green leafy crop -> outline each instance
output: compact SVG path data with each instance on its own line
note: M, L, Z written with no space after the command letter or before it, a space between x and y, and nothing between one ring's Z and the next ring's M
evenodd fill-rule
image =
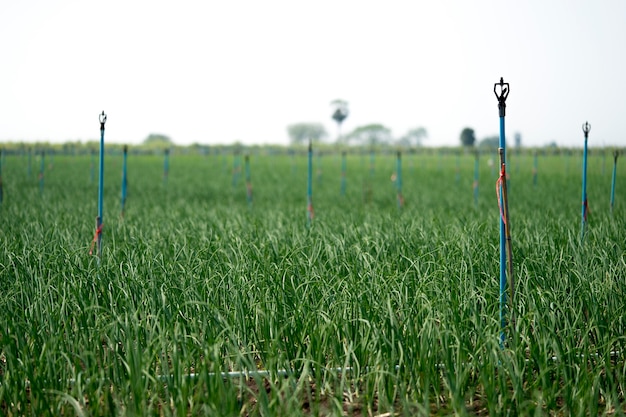
M612 216L609 210L610 175L601 173L599 157L590 157L588 189L591 212L586 240L580 245L580 170L577 157L547 156L541 162L537 186L532 182L533 156L511 154L509 193L517 299L515 328L509 328L506 347L499 346L498 295L498 209L495 193L496 172L481 158L479 205L475 207L473 193L474 157L466 154L458 162L454 155L415 154L403 156L403 209L398 209L392 178L396 154L377 155L373 171L369 154L348 154L345 195L340 195L341 162L339 153L315 158L313 193L316 215L310 228L306 227L306 156L250 155L254 203L247 203L245 181L233 182L233 155L171 155L169 178L164 184L160 156L128 156L128 196L124 217L120 217L121 155L106 155L103 248L101 263L88 253L95 226L97 185L90 180L90 157L55 155L53 168L47 167L45 189L41 194L36 178L26 176L26 157L9 155L3 167L4 200L0 208L0 415L326 415L535 414L592 415L624 412L626 309L626 199L622 189L626 176L618 170L616 202Z

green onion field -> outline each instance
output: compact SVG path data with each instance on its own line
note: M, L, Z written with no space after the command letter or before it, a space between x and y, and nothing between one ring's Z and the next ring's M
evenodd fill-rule
M402 154L402 208L398 207L394 182L396 153L377 153L372 167L369 152L348 154L345 195L340 194L341 154L328 152L313 158L313 201L315 217L307 227L307 158L305 152L272 154L259 149L249 155L253 201L247 202L243 154L171 154L167 182L163 175L163 155L128 155L128 195L124 217L120 215L122 156L118 153L105 156L104 210L101 260L90 254L97 212L98 172L91 178L91 155L46 155L43 190L38 177L40 159L34 156L29 177L26 155L7 154L2 162L3 201L0 207L0 416L92 416L108 415L147 416L451 415L625 415L626 406L626 160L618 160L614 211L609 206L613 163L610 150L591 149L587 185L590 211L585 239L581 242L581 153L539 156L537 183L533 183L533 153L510 151L508 188L515 286L515 322L506 326L506 344L500 345L499 296L499 212L495 187L498 174L496 153L481 155L478 201L474 200L474 155L430 150Z

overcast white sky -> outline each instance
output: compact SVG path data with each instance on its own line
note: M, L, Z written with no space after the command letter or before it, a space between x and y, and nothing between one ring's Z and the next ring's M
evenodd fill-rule
M344 133L364 124L380 123L390 128L397 138L413 127L423 126L429 131L428 145L456 145L463 127L473 127L478 139L498 134L498 111L492 85L502 76L511 85L506 118L507 142L512 143L514 132L520 132L525 145L542 145L555 140L560 145L583 145L582 122L591 122L590 145L626 145L626 0L422 1L315 0L165 1L146 0L72 1L0 0L0 141L52 141L99 139L98 114L103 110L108 114L105 141L138 144L150 133L168 134L176 143L288 143L286 126L298 122L322 122L334 141L337 130L331 118L331 101L340 98L349 102L350 114L343 126Z

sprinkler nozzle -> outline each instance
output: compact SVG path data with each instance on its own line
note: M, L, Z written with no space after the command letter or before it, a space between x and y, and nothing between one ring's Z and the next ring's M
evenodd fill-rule
M106 122L107 118L107 115L106 115L103 110L102 112L99 116L99 120L101 125L101 130L104 130L104 126Z
M505 83L502 76L499 83L494 83L494 93L498 100L499 116L504 118L505 114L505 110L506 106L505 102L508 96L510 90L509 83ZM498 85L500 91L498 94Z

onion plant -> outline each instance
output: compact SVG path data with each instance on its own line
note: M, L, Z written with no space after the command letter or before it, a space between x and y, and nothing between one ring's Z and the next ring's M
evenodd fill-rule
M474 157L442 158L443 170L436 169L436 155L416 154L414 172L403 177L404 208L398 211L395 191L388 183L396 162L393 154L376 155L379 168L373 173L356 158L346 158L351 178L372 183L372 200L364 201L359 187L349 187L339 200L334 182L316 185L316 219L309 229L302 220L307 156L259 155L255 155L255 210L249 209L243 182L233 188L231 174L222 168L219 156L176 155L177 169L169 174L167 194L158 180L163 162L159 156L134 156L127 161L134 177L128 188L134 203L126 207L124 219L116 215L121 183L115 157L105 160L104 215L110 219L100 264L87 254L93 233L94 185L89 178L90 157L56 157L54 171L46 176L46 194L39 195L36 180L25 175L25 160L9 154L3 170L4 186L10 193L0 211L0 415L311 415L550 414L607 414L624 412L626 325L626 254L624 194L617 195L613 215L601 204L592 212L584 246L579 245L579 173L563 174L564 156L546 155L545 180L533 187L530 163L520 165L510 209L515 238L516 278L516 341L503 348L499 345L497 211L492 210L492 199L481 199L476 207L469 196L474 170ZM600 161L590 154L588 177L589 193L608 194L610 186L600 174ZM340 176L341 164L328 164L329 175ZM489 178L489 166L480 164L481 178ZM455 182L457 163L461 181Z

